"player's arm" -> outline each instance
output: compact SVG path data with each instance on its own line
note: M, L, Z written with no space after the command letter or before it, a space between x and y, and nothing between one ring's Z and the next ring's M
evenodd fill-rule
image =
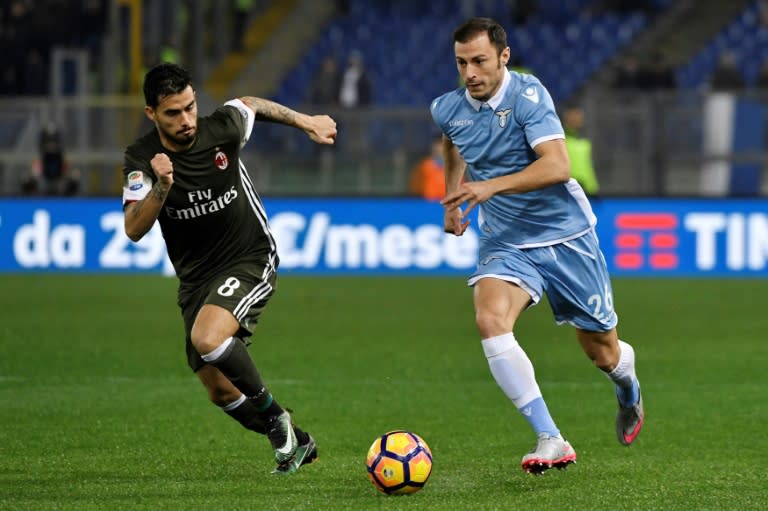
M454 192L443 199L442 203L447 207L457 207L466 201L467 206L463 216L465 216L477 205L497 194L512 194L523 193L544 188L555 184L567 182L570 177L570 165L564 139L555 139L542 142L535 146L534 150L539 158L521 171L497 177L489 180L464 183Z
M446 197L456 194L460 188L466 168L466 164L453 142L447 137L443 135L442 142L442 151L445 165ZM469 221L462 222L463 218L462 212L460 208L461 202L448 204L442 203L445 205L444 220L444 231L458 236L462 235L469 225Z
M160 153L155 155L151 162L153 170L158 179L144 198L135 202L127 203L124 210L124 227L127 237L135 242L140 240L153 226L159 215L173 182L173 169L171 159L165 154Z
M491 180L496 194L510 194L523 193L547 187L555 184L567 182L570 177L570 163L564 139L555 139L539 143L533 148L539 158L522 171L517 173L501 176Z
M334 144L337 132L336 123L332 118L326 115L309 115L298 112L275 102L257 97L246 96L239 99L254 112L257 120L280 123L303 130L313 142L324 144Z
M466 169L466 165L458 150L451 140L447 136L442 136L442 150L445 167L446 191L446 195L450 194L456 191L460 186Z

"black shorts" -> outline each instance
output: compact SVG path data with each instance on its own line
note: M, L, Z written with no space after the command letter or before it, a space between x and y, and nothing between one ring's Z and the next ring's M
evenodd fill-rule
M201 285L196 286L180 285L178 295L178 301L184 321L186 349L188 364L195 373L206 364L191 343L191 331L199 310L206 304L214 304L230 311L238 321L240 326L237 336L247 343L252 331L267 303L275 291L277 275L273 267L264 263L249 262L235 265Z

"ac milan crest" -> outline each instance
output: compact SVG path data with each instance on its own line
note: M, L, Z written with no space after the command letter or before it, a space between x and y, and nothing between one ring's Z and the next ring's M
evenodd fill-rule
M217 168L223 171L227 169L229 162L226 154L222 151L218 151L215 155L214 160L215 158L215 164Z

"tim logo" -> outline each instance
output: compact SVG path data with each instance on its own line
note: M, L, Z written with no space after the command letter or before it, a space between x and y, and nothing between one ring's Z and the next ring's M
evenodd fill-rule
M617 233L614 240L616 251L614 264L618 269L627 270L636 270L647 268L658 270L672 270L677 268L679 264L677 252L679 241L676 231L678 226L678 217L670 213L626 213L617 215L615 222Z

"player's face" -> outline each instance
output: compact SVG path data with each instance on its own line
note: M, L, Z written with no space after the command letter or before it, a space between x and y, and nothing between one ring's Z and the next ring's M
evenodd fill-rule
M159 103L156 108L145 107L146 116L155 124L164 147L174 151L181 151L189 148L195 140L197 128L197 105L193 88L189 86L180 93L161 97Z
M487 101L497 92L502 82L510 52L507 46L499 56L496 48L490 41L486 33L482 33L473 39L463 43L455 41L455 54L458 71L471 97L480 101Z

